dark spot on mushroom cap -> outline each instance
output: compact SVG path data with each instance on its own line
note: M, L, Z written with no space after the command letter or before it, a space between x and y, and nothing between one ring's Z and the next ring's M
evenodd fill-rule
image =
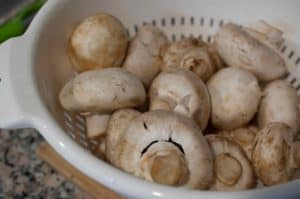
M142 150L141 155L141 156L145 153L146 153L149 148L154 144L159 142L160 141L156 140L154 141L153 141Z
M173 144L184 154L185 154L184 150L181 144L178 143L172 140L171 136L168 141L169 142Z
M147 130L148 130L148 127L145 121L143 121L144 128Z
M176 147L184 154L185 154L184 150L181 144L178 143L172 140L172 138L167 139L169 140L160 140L162 141L157 140L153 141L142 150L141 155L142 157L144 153L145 154L151 146L157 143L162 142L167 142L171 143ZM145 126L145 123L144 124Z

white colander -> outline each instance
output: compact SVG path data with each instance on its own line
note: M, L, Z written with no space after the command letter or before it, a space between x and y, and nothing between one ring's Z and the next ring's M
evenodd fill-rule
M90 153L97 143L88 140L85 134L85 121L82 117L65 112L58 104L58 94L63 85L73 74L66 50L69 35L76 24L84 18L99 12L109 13L119 18L128 29L129 35L133 35L143 23L151 23L159 27L166 32L171 40L175 40L192 35L200 37L209 42L216 30L226 22L231 21L246 25L250 25L259 19L263 19L280 28L285 32L285 41L281 49L282 55L286 60L290 71L285 79L300 92L300 6L300 1L294 0L253 0L249 1L231 0L120 0L49 0L37 16L24 36L4 43L0 48L0 128L31 127L37 128L47 141L68 161L84 173L97 181L102 183L124 196L132 198L170 198L174 199L181 198L228 198L232 199L241 198L245 199L252 198L300 198L300 179L284 184L271 187L239 192L217 192L189 190L164 186L144 181L116 169L97 158Z

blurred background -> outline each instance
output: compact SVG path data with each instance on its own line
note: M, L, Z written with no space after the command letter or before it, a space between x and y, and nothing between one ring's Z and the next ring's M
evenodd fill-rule
M12 198L15 199L34 198L39 199L55 198L70 199L92 199L89 195L72 183L64 176L56 171L37 156L36 151L37 148L44 140L35 129L24 129L12 130L0 129L0 199ZM39 9L40 9L45 2L45 0L0 0L0 44L10 38L17 36L22 35Z
M1 43L8 39L12 37L18 36L23 34L26 29L35 15L45 2L45 0L0 0L0 43Z

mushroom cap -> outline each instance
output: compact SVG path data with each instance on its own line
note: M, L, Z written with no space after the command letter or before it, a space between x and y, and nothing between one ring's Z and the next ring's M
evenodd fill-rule
M109 120L110 116L110 114L92 114L85 117L86 119L86 125L87 137L90 138L94 138L100 136L105 136Z
M210 115L210 111L211 107L209 95L208 91L205 84L194 74L192 72L181 69L176 69L178 70L173 70L162 72L155 78L152 84L149 92L150 98L150 110L155 110L159 109L168 110L172 110L186 116L193 118L202 130L206 128Z
M257 133L257 134L253 151L252 156L252 162L255 169L256 174L263 184L269 186L286 182L290 180L294 172L293 164L292 164L290 156L290 149L293 142L293 134L292 130L288 126L283 123L270 123Z
M206 43L201 40L195 38L189 37L171 44L163 51L162 55L163 59L162 68L163 71L167 71L171 69L176 69L180 68L192 71L193 72L204 81L208 80L208 79L215 71L217 67L217 64L219 64L219 60L216 56L212 47L208 47Z
M211 190L224 191L242 190L252 188L256 185L256 180L254 172L251 163L242 149L239 145L234 142L230 141L224 137L216 135L207 135L206 137L212 149L214 156L215 161L214 170L216 176L214 184L210 188Z
M127 128L133 119L140 115L141 113L133 109L122 109L115 111L111 116L107 129L106 138L106 152L105 150L107 160L112 164L117 167L119 167L120 146L123 141L122 140L125 132Z
M224 63L217 51L215 42L208 44L207 45L207 51L208 51L212 61L216 68L216 70L218 70L224 68Z
M268 123L275 122L280 122L284 123L293 129L295 135L298 134L299 128L299 119L300 119L299 115L300 113L298 108L298 104L297 91L286 82L282 80L277 80L268 84L264 90L264 94L259 107L258 118L258 123L261 128L265 127Z
M105 68L107 69L87 71L78 75L65 86L61 91L59 98L62 107L69 111L88 112L110 112L117 109L124 108L135 107L143 104L145 100L145 90L141 81L137 77L121 68Z
M251 72L261 81L269 81L277 79L281 77L288 72L284 60L277 52L254 37L242 28L235 24L229 23L221 28L216 34L215 39L216 49L218 50L219 54L226 64L229 66L242 68Z
M208 144L202 135L201 131L191 119L169 111L156 110L156 111L147 112L136 118L131 122L123 138L122 153L120 153L120 162L123 170L135 175L152 181L191 188L207 189L210 185L213 179L213 169L212 155ZM165 178L167 180L161 180ZM164 169L161 170L156 168Z
M274 50L277 51L284 41L283 36L283 32L279 29L269 24L263 20L259 20L256 24L256 26L252 28L245 27L244 30L248 32L251 36L257 39L261 42L267 45Z
M247 156L250 161L254 145L255 137L258 130L256 127L252 126L247 126L249 127L244 127L233 130L227 131L222 131L217 134L220 135L221 135L227 138L228 140L233 141L240 145L241 148L243 149Z
M114 17L110 15L102 13L99 13L84 20L76 27L71 36L69 42L69 54L72 62L75 69L80 72L88 70L104 68L111 67L120 67L126 53L128 42L128 36L124 27L120 21Z
M168 44L168 39L166 35L158 28L151 25L145 25L140 28L136 35L131 42L129 48L126 58L122 66L128 71L134 74L142 80L145 86L149 87L152 81L159 72L161 63L160 54L160 50L163 46Z
M231 67L222 69L212 76L207 85L210 94L212 106L212 124L214 127L226 130L236 129L245 125L251 120L257 111L258 107L261 97L261 93L259 85L257 80L254 75L244 70L238 68Z

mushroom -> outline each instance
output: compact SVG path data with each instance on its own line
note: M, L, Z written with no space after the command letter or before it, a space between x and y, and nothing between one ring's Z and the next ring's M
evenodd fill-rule
M267 45L266 45L243 28L235 24L229 23L221 28L217 33L215 37L215 44L220 56L228 66L242 68L249 71L255 75L260 81L271 81L279 78L283 76L287 73L287 70L284 59L274 50Z
M92 114L87 116L86 117L86 125L87 137L89 138L93 138L101 136L105 136L109 120L110 116L110 114Z
M161 47L168 44L168 39L166 35L159 29L151 25L146 25L141 27L136 35L131 42L129 48L127 56L124 62L123 67L128 71L134 74L141 79L146 87L150 85L152 81L159 72L161 63L160 52Z
M264 90L264 94L261 102L259 107L258 118L258 123L260 128L265 127L268 123L275 122L280 122L284 123L290 127L291 127L293 131L295 136L298 134L299 128L299 118L298 99L296 90L283 80L277 80L268 84Z
M214 46L209 46L201 40L194 38L190 37L177 42L171 44L165 49L162 52L163 61L162 68L163 71L167 71L167 70L180 68L192 71L193 72L204 81L207 81L212 74L216 71L216 69L220 67L219 64L223 64L222 63L216 52L213 47Z
M165 72L161 72L155 79L152 84L149 92L150 98L150 110L155 110L159 109L166 110L172 110L188 117L193 118L202 130L206 128L210 115L210 111L211 107L210 102L208 91L204 83L194 74L192 72L181 69L167 71Z
M61 91L59 97L60 102L63 108L69 111L86 112L109 113L117 109L124 108L134 107L142 105L145 100L145 90L141 81L137 77L121 68L105 68L107 69L87 71L80 74L66 84L66 85Z
M254 28L244 27L244 30L248 32L250 35L271 48L276 51L281 46L284 41L283 36L283 32L279 29L269 24L263 20L259 20L255 27Z
M212 155L208 144L197 125L190 119L173 112L157 110L145 113L135 119L131 122L124 135L119 158L121 167L125 171L139 177L162 184L191 188L208 189L213 179L213 166Z
M107 130L106 139L106 149L105 151L107 160L112 164L117 167L121 167L119 165L120 147L123 141L123 137L126 130L129 125L133 119L140 115L141 113L133 109L120 109L112 114L111 118L110 118Z
M246 126L248 127L244 127L233 130L227 131L222 131L217 134L220 135L221 135L227 138L228 140L233 141L240 145L241 148L243 149L247 156L250 161L251 159L252 152L253 150L255 137L258 130L255 126Z
M275 123L270 123L258 132L256 138L254 148L252 155L252 162L254 166L256 174L261 181L264 185L269 186L283 183L289 181L292 177L294 173L296 168L299 168L300 162L299 154L300 150L299 143L293 143L293 131L290 127L283 123L273 122Z
M210 189L220 191L231 191L242 190L251 188L255 187L256 183L255 173L249 160L244 152L240 146L236 143L227 139L224 137L216 135L207 135L206 137L212 149L214 156L214 171L216 176L213 184Z
M230 130L242 127L248 123L253 117L257 111L258 107L261 97L261 91L257 80L254 75L247 71L238 68L230 67L219 70L216 74L214 74L207 84L211 99L212 107L212 125L217 128L225 130Z
M112 16L104 13L99 13L84 20L76 27L71 36L69 42L69 46L68 50L69 52L70 58L76 71L80 72L88 70L105 68L110 67L120 67L125 56L127 50L128 40L128 36L124 27L119 20Z

